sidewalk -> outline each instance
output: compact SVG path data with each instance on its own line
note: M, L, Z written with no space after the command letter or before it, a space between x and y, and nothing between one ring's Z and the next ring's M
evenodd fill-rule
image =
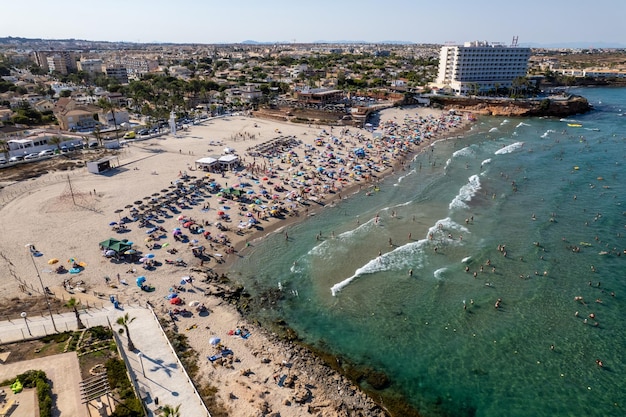
M100 309L92 309L81 312L81 320L88 327L100 325L108 326L110 321L121 352L127 365L130 374L148 411L148 416L154 416L159 406L168 405L175 407L180 405L180 414L201 417L210 415L191 382L168 341L152 311L146 308L134 306L126 306L122 311L111 306ZM0 322L0 343L18 342L32 337L41 337L55 332L49 316L44 316ZM53 315L58 331L77 330L77 325L74 312ZM126 334L118 335L117 330L121 327L116 324L117 319L127 314L134 319L128 326L136 351L128 351Z

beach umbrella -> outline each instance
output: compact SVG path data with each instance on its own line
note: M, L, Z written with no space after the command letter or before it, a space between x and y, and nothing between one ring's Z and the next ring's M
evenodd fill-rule
M117 209L114 211L117 215L117 213L120 213L124 211L123 209Z
M170 299L170 304L177 305L182 303L182 300L180 298L176 297Z
M139 259L140 262L145 263L148 259L144 257L143 257Z
M113 250L108 250L105 252L105 256L109 257L112 256L113 256L117 253Z
M171 300L171 299L179 297L177 293L171 293L167 295L166 298Z
M142 201L140 200L134 201L134 204L137 205L141 205L142 203Z
M158 193L153 193L151 196L155 197L161 195Z
M130 249L126 251L123 253L127 255L135 254L138 252L134 249Z
M178 235L182 234L182 231L180 230L174 230L173 233L173 235Z
M168 242L165 243L161 246L164 248L169 246L171 244Z
M144 258L151 259L155 258L155 255L151 253L150 253L144 256L146 257Z
M28 242L25 246L27 248L31 248L29 247L35 246L33 244L29 243Z
M118 224L117 222L113 221L109 223L109 226L114 226Z
M48 264L50 264L50 265L58 263L60 261L56 258L51 258L53 259L48 260Z
M145 276L140 276L139 278L138 276L136 280L137 286L141 287L142 285L146 280Z
M220 211L217 212L217 215L220 216L224 215L225 213L225 212L220 210Z
M133 208L133 205L129 204L124 207L127 209Z
M209 339L209 343L214 346L220 343L221 339L217 337L212 337Z
M177 220L184 220L185 218L185 216L183 215L179 215L181 216L178 216Z
M183 279L180 281L180 285L184 285L188 282L187 281Z
M200 303L200 302L196 300L192 301L189 304L190 307L195 307L201 304Z

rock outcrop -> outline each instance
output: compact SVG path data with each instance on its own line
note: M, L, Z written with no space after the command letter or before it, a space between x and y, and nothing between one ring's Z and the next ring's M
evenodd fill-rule
M458 110L469 111L477 114L497 116L518 117L534 117L543 116L564 117L587 112L592 109L586 98L579 96L572 95L565 97L554 97L542 99L505 99L462 97L446 97L444 96L431 98L431 103L437 105L449 110L453 109Z

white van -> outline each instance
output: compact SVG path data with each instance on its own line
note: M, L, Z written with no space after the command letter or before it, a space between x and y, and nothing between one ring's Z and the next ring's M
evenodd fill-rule
M54 152L53 151L48 149L49 150L44 150L40 152L39 152L38 156L40 157L53 156L54 154Z

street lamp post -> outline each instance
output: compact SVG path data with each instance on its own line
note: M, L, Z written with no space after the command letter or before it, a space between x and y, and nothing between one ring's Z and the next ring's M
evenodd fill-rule
M25 312L23 312L19 315L24 319L29 335L32 336L32 334L29 327L27 319L27 313Z
M136 355L140 358L139 359L141 365L142 371L143 376L146 377L144 366L142 359L143 355L142 352L140 352Z
M34 259L33 253L31 253L30 256L35 269L37 274L37 276L41 285L42 289L47 305L51 320L53 325L54 331L58 333L55 322L54 321L53 315L48 297L48 294L44 286L37 266Z

